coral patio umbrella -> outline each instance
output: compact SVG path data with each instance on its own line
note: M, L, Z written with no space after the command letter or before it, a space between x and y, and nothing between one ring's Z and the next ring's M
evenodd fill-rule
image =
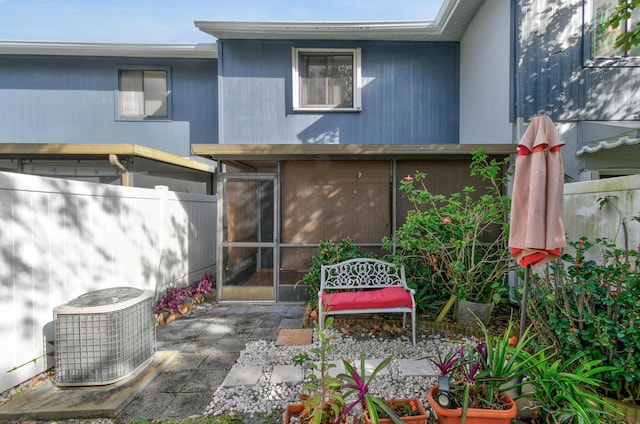
M521 307L521 323L520 332L522 336L526 320L526 302L528 279L532 267L541 265L551 260L561 257L561 250L566 244L562 216L564 170L560 148L565 144L550 118L542 112L533 118L518 145L512 194L509 245L513 256L521 267L525 267L525 274Z

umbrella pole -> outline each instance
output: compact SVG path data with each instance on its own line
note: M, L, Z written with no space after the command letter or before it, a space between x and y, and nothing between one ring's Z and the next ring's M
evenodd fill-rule
M526 326L527 316L526 317L527 308L528 282L530 273L531 265L527 265L525 268L525 273L524 277L523 290L522 298L520 304L521 314L520 318L519 341L523 338Z
M527 265L525 268L525 272L523 286L523 291L522 298L520 302L520 322L519 335L518 342L522 341L525 332L527 317L526 315L527 309L528 282L531 268L531 265ZM517 385L516 392L519 396L522 392L522 387L521 385L523 377L521 376L517 378Z

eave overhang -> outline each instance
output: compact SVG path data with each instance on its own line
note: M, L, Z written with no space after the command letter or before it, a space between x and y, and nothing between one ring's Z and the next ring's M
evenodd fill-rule
M246 21L194 21L195 26L201 30L221 40L240 39L264 39L285 40L289 39L320 40L376 40L399 41L460 41L473 17L485 0L445 0L435 20L431 21L383 21L361 22L268 22Z
M47 143L0 143L0 158L24 158L57 159L107 159L111 153L121 157L139 157L192 170L210 173L215 173L215 166L143 146L134 144L101 144Z
M333 145L283 144L195 144L191 146L193 154L220 161L255 161L262 160L266 161L285 160L380 160L399 159L403 160L454 159L468 159L472 151L478 148L483 148L489 155L502 156L508 156L516 153L516 146L512 144L486 144L482 145L466 144L434 144L412 145L369 145L355 144Z
M55 42L33 41L0 41L0 54L7 55L44 55L67 56L124 57L165 58L217 59L218 55L216 43L182 44L146 44L112 43Z

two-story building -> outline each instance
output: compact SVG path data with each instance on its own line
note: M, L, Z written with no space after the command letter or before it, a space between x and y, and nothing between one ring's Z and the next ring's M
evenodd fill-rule
M126 45L119 44L0 42L0 144L0 169L146 186L165 184L176 190L216 191L219 197L217 277L220 300L295 300L302 295L294 287L320 240L350 237L366 248L379 251L382 238L401 224L409 206L397 191L400 179L418 170L428 172L431 190L448 193L472 182L468 175L469 152L478 145L497 156L511 155L530 118L541 110L553 117L567 142L563 152L568 178L579 179L637 173L640 126L640 73L637 48L623 54L610 48L612 33L601 26L614 0L445 0L436 20L403 22L237 22L195 21L196 28L212 35L212 45ZM215 162L216 188L211 184Z

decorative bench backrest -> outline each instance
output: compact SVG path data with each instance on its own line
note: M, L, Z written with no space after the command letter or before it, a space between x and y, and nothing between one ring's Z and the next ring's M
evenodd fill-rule
M395 266L395 264L375 259L361 258L344 261L336 264L322 266L320 291L331 290L360 289L373 289L394 286L399 286L407 288L405 280L404 268Z

